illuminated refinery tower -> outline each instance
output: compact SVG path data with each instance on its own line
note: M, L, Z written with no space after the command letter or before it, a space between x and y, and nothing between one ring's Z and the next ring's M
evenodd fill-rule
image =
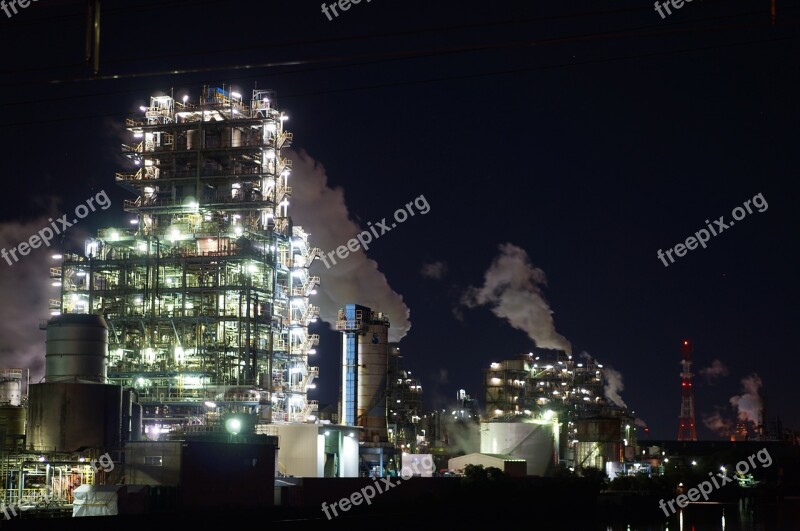
M390 324L387 316L379 312L373 312L370 308L354 304L348 304L338 311L337 330L343 333L342 358L342 382L340 400L340 423L347 425L360 426L364 428L361 435L362 441L378 443L387 442L388 437L387 414L387 383L389 350L388 335Z
M679 421L678 441L696 441L697 439L695 424L694 405L694 400L692 384L691 359L692 345L688 340L684 340L682 344L682 359L681 363L682 367L681 378L681 407Z
M131 226L100 230L97 237L87 241L83 255L65 254L61 268L51 270L62 295L52 313L102 314L109 326L109 381L137 389L144 408L145 433L149 438L212 422L227 412L258 413L260 423L305 421L317 407L306 395L319 371L307 363L319 338L308 333L308 325L317 319L318 309L308 301L320 279L309 275L309 267L319 251L310 247L307 234L288 217L291 163L281 153L292 142L292 134L284 130L285 114L276 109L273 93L257 89L248 100L230 88L205 86L195 101L189 95L152 97L140 116L125 122L133 142L121 148L132 169L115 175L117 183L137 197L123 203Z

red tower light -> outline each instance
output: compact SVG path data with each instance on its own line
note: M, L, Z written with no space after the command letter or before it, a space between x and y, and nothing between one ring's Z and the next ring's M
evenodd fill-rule
M692 390L691 354L693 350L692 344L690 340L683 340L681 349L682 355L681 366L682 364L681 381L681 407L679 421L678 441L697 441L695 425L694 405L693 388Z

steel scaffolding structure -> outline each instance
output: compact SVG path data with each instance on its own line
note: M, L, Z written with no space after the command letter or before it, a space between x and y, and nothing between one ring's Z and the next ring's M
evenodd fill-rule
M291 144L292 134L284 130L285 114L276 109L272 92L254 89L249 102L229 87L204 86L197 100L154 95L139 117L125 121L134 142L122 146L122 154L132 163L132 171L116 173L116 182L137 197L124 203L125 212L132 214L129 227L104 229L86 243L84 255L65 254L60 268L52 268L51 275L61 287L61 297L52 306L53 313L91 313L103 315L110 327L109 381L139 390L149 437L202 424L212 415L223 411L259 412L262 422L303 422L317 406L306 397L318 370L307 362L320 337L308 333L308 325L317 319L318 309L308 302L320 279L309 275L309 267L320 251L309 246L308 235L288 217L291 163L281 152Z

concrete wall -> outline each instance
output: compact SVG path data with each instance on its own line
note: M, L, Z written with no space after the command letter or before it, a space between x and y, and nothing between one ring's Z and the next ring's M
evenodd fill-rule
M127 442L125 450L125 473L128 484L158 486L156 485L175 486L179 484L181 471L181 459L182 443L178 441L167 441L163 442L151 441L142 441L138 442ZM156 464L160 456L161 465Z

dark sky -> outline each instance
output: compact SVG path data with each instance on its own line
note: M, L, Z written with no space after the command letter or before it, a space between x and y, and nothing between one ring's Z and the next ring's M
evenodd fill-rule
M123 221L121 200L132 198L114 185L114 172L128 169L118 154L124 120L157 91L196 94L203 83L230 83L248 92L254 82L277 91L279 106L287 110L295 147L324 166L330 187L341 187L351 218L364 227L423 195L430 213L413 217L376 241L367 253L410 309L411 330L401 342L408 367L422 379L428 407L440 406L460 389L481 396L481 368L532 349L532 339L484 306L469 308L460 303L470 286L479 287L504 243L518 247L547 277L541 292L552 310L556 331L570 341L575 354L586 351L624 375L623 400L649 425L654 438L675 438L679 408L680 340L691 337L698 371L718 360L728 369L712 383L700 376L695 383L697 418L703 440L720 436L701 422L718 411L718 423L736 417L728 399L744 394L741 379L758 374L771 416L779 415L788 426L800 429L800 413L791 393L800 372L795 335L798 319L798 209L794 203L798 162L800 11L788 2L778 0L776 25L770 25L769 1L691 1L662 20L649 0L613 2L363 1L329 22L317 1L251 2L106 2L102 22L101 79L94 79L84 63L84 3L40 0L10 18L0 11L3 96L0 126L3 244L18 242L34 219L68 210L101 190L107 190L115 207L87 218L73 233L76 238ZM734 208L760 194L768 208L754 212L666 268L657 256L724 215L727 224ZM319 400L335 401L339 342L336 334L321 328ZM16 303L21 282L32 282L33 260L9 266L0 261L0 292ZM14 323L20 314L47 317L46 300L32 296L22 309L6 303L4 320ZM425 278L424 265L444 263L442 278ZM6 325L4 352L16 348ZM16 333L43 340L37 329Z

